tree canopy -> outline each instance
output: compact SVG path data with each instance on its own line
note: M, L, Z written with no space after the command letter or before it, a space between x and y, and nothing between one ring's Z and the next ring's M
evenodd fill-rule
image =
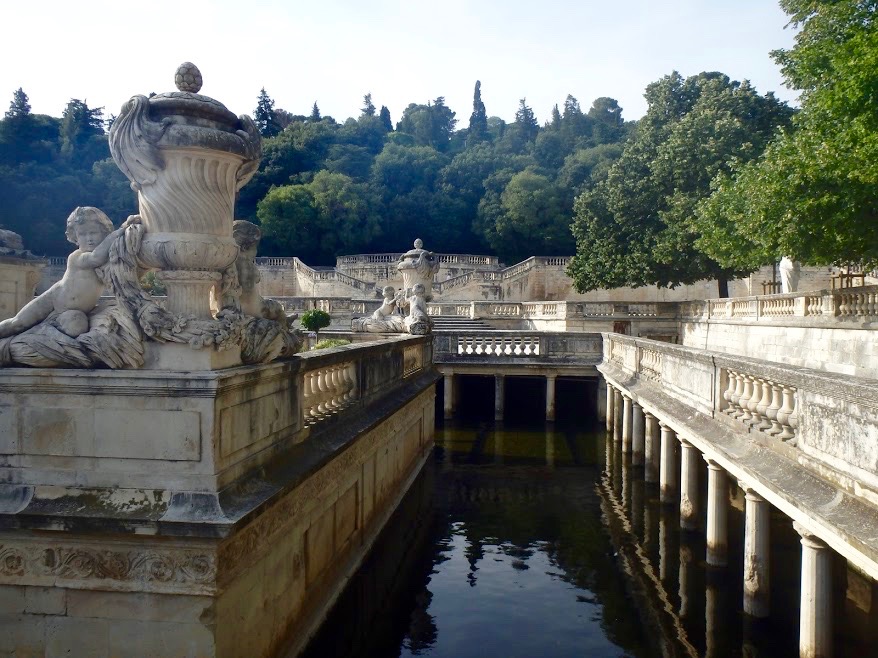
M754 268L785 255L810 264L855 263L878 264L878 113L875 109L878 96L878 3L873 0L780 0L797 31L794 48L773 52L789 85L801 91L801 110L758 160L736 162L730 171L722 172L713 180L713 195L697 207L695 223L700 233L698 247L727 267Z
M720 73L704 73L685 79L677 71L647 86L648 111L625 146L620 158L608 171L605 178L577 197L573 227L578 250L569 270L579 290L647 285L673 286L708 278L722 281L748 273L750 268L722 265L694 246L701 235L690 220L699 202L711 194L711 179L729 170L732 162L750 161L761 153L779 126L787 124L792 111L770 93L760 97L747 81L737 82Z

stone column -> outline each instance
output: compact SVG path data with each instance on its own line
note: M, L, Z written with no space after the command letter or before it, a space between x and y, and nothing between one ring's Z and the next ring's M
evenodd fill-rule
M670 504L675 502L675 492L677 476L677 468L675 450L676 441L674 430L664 423L660 421L661 435L660 476L660 499L662 503Z
M685 530L695 530L698 526L698 473L700 453L693 445L684 439L680 439L681 451L681 477L680 500L680 526Z
M615 390L612 385L607 382L606 385L606 427L607 431L613 431L614 415L614 392Z
M502 421L504 416L505 384L505 375L499 374L495 374L495 410L494 417L496 421Z
M800 658L828 658L832 656L831 555L827 544L796 522L793 527L801 535L802 553L801 596L800 611Z
M642 407L635 401L632 405L632 466L642 466L644 460L645 438L644 413Z
M553 375L546 375L546 422L552 422L555 420L555 391L556 375L552 374Z
M707 533L707 564L713 566L725 566L727 562L727 516L728 498L727 475L723 468L716 462L705 457L708 467Z
M444 419L450 419L453 417L455 409L454 400L454 389L453 385L454 379L453 371L444 375L444 397L443 401L444 407Z
M770 513L769 504L750 487L744 487L745 495L745 534L743 588L743 611L754 617L767 617L769 613L769 539L770 529L769 525Z
M659 479L660 458L659 445L659 423L656 417L647 412L644 412L645 438L645 453L644 457L645 465L645 481L649 483L656 483Z
M623 416L622 421L622 449L625 454L631 453L632 425L632 399L628 396L623 396L623 408L622 412Z
M607 401L609 401L606 392L608 385L606 381L603 377L599 377L597 381L598 383L597 387L596 404L597 415L599 420L606 420L608 415Z
M622 394L620 390L614 388L613 399L613 432L614 440L621 443L622 431L622 409L623 405L622 400Z
M693 570L693 553L691 549L688 545L681 541L680 549L679 582L679 588L678 593L680 601L679 615L682 619L690 615L690 599L691 577Z

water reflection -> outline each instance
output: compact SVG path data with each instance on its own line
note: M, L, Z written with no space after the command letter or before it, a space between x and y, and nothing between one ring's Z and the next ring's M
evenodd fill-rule
M658 484L645 482L643 467L633 467L617 442L603 432L482 423L448 425L437 432L435 455L416 482L306 655L312 658L342 657L425 656L458 658L496 656L706 656L781 657L798 655L799 540L786 518L773 512L771 527L772 617L754 621L742 613L743 517L734 483L729 510L729 565L721 569L706 566L704 531L681 532L678 505L661 505ZM875 656L878 603L873 582L849 571L840 563L836 602L839 629L836 656Z
M457 658L495 656L652 656L656 654L636 614L601 516L601 500L595 488L605 465L601 434L561 428L501 426L486 422L472 426L452 425L438 431L436 455L390 524L396 529L382 535L376 547L306 654L310 656L445 656ZM408 584L390 589L379 581L395 569L381 564L395 564L396 577ZM400 566L402 555L421 555ZM420 502L407 502L413 495Z

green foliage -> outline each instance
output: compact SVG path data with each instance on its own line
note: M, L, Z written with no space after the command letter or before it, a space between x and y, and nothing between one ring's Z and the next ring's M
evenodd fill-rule
M260 132L263 137L272 137L280 133L282 129L278 121L274 108L275 102L271 98L263 87L260 91L254 113L254 121Z
M713 195L696 208L695 224L702 233L697 245L724 265L751 268L786 256L815 265L843 262L873 265L878 262L878 114L874 109L878 91L878 4L873 0L781 0L781 4L798 28L793 49L773 53L790 85L800 90L801 110L794 118L792 127L783 131L758 160L736 162L731 172L719 173L713 182Z
M376 113L376 108L372 101L372 97L371 93L367 93L364 97L364 105L361 111L361 117L374 117Z
M330 315L325 311L318 309L314 309L304 312L300 319L301 326L308 331L314 331L319 337L319 330L330 325L331 321Z
M28 97L21 87L13 93L13 100L11 101L9 110L5 114L6 119L23 117L29 115L31 110Z
M769 94L760 97L747 82L738 83L719 73L704 73L684 79L676 71L647 87L648 111L619 158L602 179L576 199L574 229L578 251L568 270L579 290L647 285L673 286L713 278L721 281L750 272L748 267L722 265L695 246L701 234L691 219L699 202L710 194L711 179L729 170L733 161L747 161L759 156L778 127L788 123L792 111Z
M63 112L59 130L60 138L61 154L74 164L88 169L98 160L104 158L107 151L107 140L103 128L103 117L102 108L89 108L86 103L77 99L71 99Z
M351 344L350 340L334 338L329 339L325 339L321 340L311 349L315 350L333 348Z
M467 145L472 146L489 139L486 108L481 98L481 83L477 80L475 84L473 103L473 110L470 117L467 138Z
M449 150L452 134L456 124L455 113L446 106L444 97L440 96L432 102L425 105L411 104L404 110L401 120L397 125L397 131L413 136L417 146L430 146L442 152Z

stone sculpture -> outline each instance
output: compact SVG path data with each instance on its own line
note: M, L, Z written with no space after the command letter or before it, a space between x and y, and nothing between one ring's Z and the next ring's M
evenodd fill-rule
M427 311L427 302L432 299L432 286L433 280L441 265L434 254L424 249L422 240L416 238L413 249L400 256L396 268L403 275L404 288L396 293L391 285L383 288L384 300L382 306L369 317L352 319L351 326L353 331L377 333L407 333L415 335L422 335L432 332L432 322Z
M778 269L780 274L781 280L782 293L791 293L797 291L801 268L800 263L794 261L785 255L780 261Z
M110 132L110 152L137 192L140 210L115 231L109 219L97 208L78 208L69 216L67 236L80 247L68 258L67 270L61 281L0 326L0 365L135 368L147 366L161 369L194 370L266 361L296 352L300 343L278 305L262 299L255 290L253 259L259 236L243 224L236 242L232 218L235 195L256 171L261 154L261 136L248 115L237 117L216 100L200 95L201 75L192 63L183 63L176 73L178 91L148 97L136 96L126 103ZM142 272L153 268L169 293L163 306L139 286ZM210 290L222 284L222 308L215 315L210 311ZM114 301L98 300L105 285Z

